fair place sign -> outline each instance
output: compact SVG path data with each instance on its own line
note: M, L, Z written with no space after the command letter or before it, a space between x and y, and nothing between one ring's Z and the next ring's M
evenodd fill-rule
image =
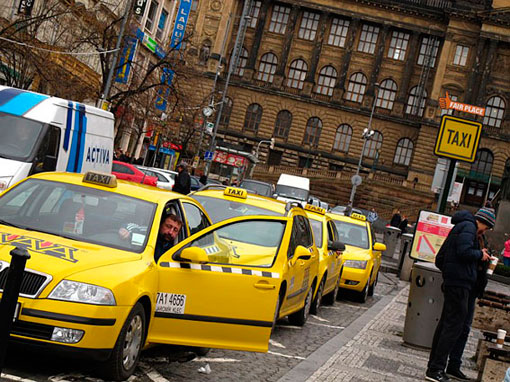
M478 149L482 128L482 124L477 122L447 115L443 115L435 146L435 154L439 156L471 163L475 162L476 154Z

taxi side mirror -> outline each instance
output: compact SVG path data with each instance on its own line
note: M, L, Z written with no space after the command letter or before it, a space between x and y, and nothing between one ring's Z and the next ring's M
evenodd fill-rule
M328 241L328 250L335 251L335 252L339 251L342 252L346 250L345 244L339 241Z
M303 246L302 245L298 245L294 253L294 258L297 260L308 260L311 258L311 254L309 250Z
M387 248L385 244L377 242L376 242L373 247L373 250L378 251L386 251Z
M209 262L209 258L204 249L197 247L190 247L186 248L181 252L178 260L183 261L189 261L193 263L205 263Z

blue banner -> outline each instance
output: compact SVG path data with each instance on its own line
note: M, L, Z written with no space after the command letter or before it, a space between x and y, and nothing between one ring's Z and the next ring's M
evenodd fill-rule
M192 0L181 0L174 24L174 29L171 38L170 48L176 50L180 49L182 40L184 39L186 27L188 21L190 10L191 10Z
M161 77L161 83L168 86L164 89L158 89L158 96L155 103L155 108L162 111L165 111L167 107L167 100L170 93L170 86L172 82L174 74L172 70L167 68L163 68L163 73Z
M122 54L119 61L119 67L116 75L115 82L126 84L128 81L131 67L133 60L134 54L136 50L137 40L136 38L129 37L125 39L125 45L123 49Z

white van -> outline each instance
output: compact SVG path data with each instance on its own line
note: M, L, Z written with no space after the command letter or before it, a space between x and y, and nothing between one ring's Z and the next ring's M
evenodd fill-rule
M310 181L308 178L302 177L286 174L281 174L278 181L276 185L276 189L275 193L277 200L288 202L292 202L299 201L304 206L307 202L309 197L310 185Z
M0 192L19 181L32 174L45 171L62 171L83 173L90 170L94 170L109 173L112 167L113 149L114 118L112 113L79 103L15 88L0 86Z

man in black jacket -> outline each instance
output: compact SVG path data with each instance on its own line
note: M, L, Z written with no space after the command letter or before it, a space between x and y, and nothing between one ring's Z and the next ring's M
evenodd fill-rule
M481 249L480 243L483 233L494 226L495 222L494 209L482 208L474 215L467 211L457 212L452 219L454 226L444 244L445 257L442 267L444 294L444 303L441 317L436 329L434 336L426 374L426 379L430 381L445 382L450 380L446 374L460 380L470 380L460 371L460 361L472 320L476 295L475 286L477 282L477 269L480 261L487 261L490 257L486 248ZM448 368L445 367L449 358Z
M178 174L175 178L175 182L173 187L173 191L186 195L190 193L191 189L191 179L187 169L187 165L185 162L181 162L177 167Z

